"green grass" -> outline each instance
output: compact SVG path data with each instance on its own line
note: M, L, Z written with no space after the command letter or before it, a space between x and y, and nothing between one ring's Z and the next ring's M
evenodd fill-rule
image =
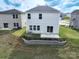
M9 33L11 31L9 30L0 30L0 34L5 33Z
M26 29L24 28L20 29L19 29L13 32L12 34L19 37L23 35L25 33Z
M48 45L28 45L23 42L19 37L19 40L16 36L15 38L16 35L22 36L23 35L19 33L23 32L22 33L26 30L24 28L16 31L12 32L15 36L14 36L10 34L6 35L6 34L0 36L0 59L79 59L79 31L77 31L73 29L64 27L65 26L61 26L60 29L60 36L64 38L67 38L67 42L68 41L66 45L62 46L58 46ZM20 34L17 34L18 33Z
M69 28L62 26L60 28L60 35L62 38L66 38L71 41L73 42L71 43L79 44L79 31L77 30L71 29L73 28Z
M70 18L71 17L65 16L64 15L64 20L69 20Z
M72 39L79 39L79 32L73 29L62 26L60 28L60 36L63 37L69 38Z

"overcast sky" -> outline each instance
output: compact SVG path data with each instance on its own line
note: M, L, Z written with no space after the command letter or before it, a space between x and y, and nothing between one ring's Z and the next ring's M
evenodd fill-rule
M72 12L74 10L79 9L79 0L0 0L0 9L1 11L9 9L15 9L13 8L20 10L25 11L38 5L48 5L63 12Z

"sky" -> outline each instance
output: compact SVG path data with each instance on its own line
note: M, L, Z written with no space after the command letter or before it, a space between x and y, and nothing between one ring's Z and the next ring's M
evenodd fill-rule
M46 5L51 6L51 7L61 11L61 12L66 13L70 13L75 10L78 9L79 9L79 0L0 0L0 11L2 11L10 9L17 9L22 11L26 11L26 10L36 7L34 6L42 5Z

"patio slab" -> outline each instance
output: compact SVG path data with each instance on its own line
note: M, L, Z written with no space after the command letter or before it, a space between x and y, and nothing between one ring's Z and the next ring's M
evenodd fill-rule
M41 34L41 38L60 38L58 34Z

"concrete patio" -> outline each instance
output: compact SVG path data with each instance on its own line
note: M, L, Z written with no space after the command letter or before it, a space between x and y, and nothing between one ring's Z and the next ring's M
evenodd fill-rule
M60 38L58 34L41 34L40 37L43 38Z

